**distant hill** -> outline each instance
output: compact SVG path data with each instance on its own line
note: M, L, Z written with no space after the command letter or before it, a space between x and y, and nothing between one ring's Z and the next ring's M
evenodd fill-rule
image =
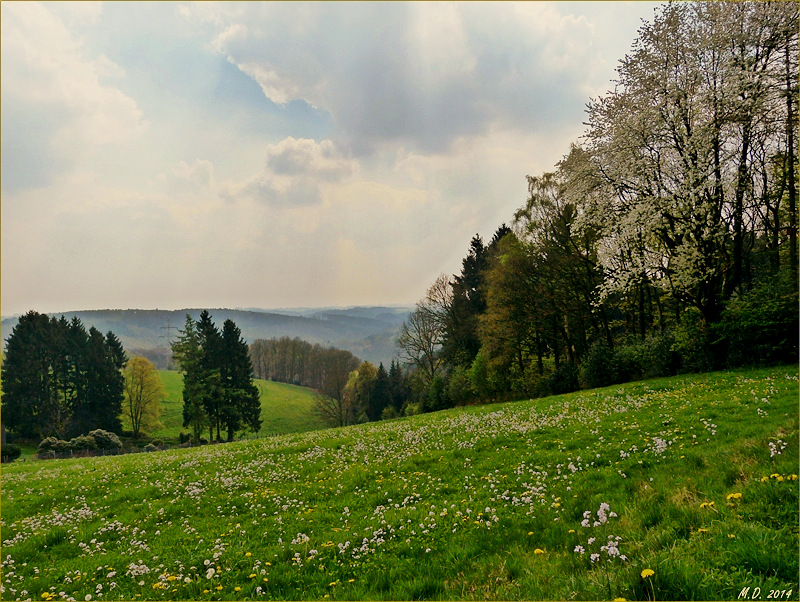
M259 339L279 338L285 336L349 350L362 360L388 365L396 352L395 343L398 331L412 309L408 307L378 307L329 308L294 308L274 310L252 309L208 309L219 328L226 319L232 319L241 330L244 338L249 342ZM162 368L166 366L168 342L176 339L188 313L196 320L203 309L160 310L120 309L58 312L48 315L55 316L63 315L68 319L78 317L88 330L92 325L102 332L112 331L119 337L127 351L141 353L148 356ZM3 346L18 321L18 317L2 318Z

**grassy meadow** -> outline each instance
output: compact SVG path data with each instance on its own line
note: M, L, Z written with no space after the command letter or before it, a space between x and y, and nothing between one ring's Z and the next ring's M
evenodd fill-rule
M313 413L314 393L307 388L260 379L256 379L255 383L260 392L263 425L259 435L264 436L308 431L324 428L324 422ZM159 374L165 390L165 399L162 405L163 412L160 419L163 426L148 434L150 437L176 443L181 433L190 430L182 427L182 404L183 376L179 371L159 370ZM123 416L123 429L130 429L130 421Z
M404 419L220 445L128 456L22 463L2 468L2 599L36 600L431 599L561 599L565 600L798 599L798 373L795 366L658 379L530 401L462 408Z

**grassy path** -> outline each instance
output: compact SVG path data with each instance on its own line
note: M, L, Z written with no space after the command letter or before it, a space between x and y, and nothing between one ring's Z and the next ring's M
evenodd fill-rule
M762 598L798 600L798 375L795 366L661 379L537 400L470 408L341 429L292 434L261 440L135 456L29 463L2 469L2 599L144 600L315 599L736 599L745 590L750 597L758 587Z

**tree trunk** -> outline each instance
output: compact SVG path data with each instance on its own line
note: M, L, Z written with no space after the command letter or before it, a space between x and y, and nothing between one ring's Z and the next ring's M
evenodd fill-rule
M786 48L786 78L787 90L786 98L787 106L787 142L788 168L788 190L789 212L789 260L792 277L796 288L798 279L797 219L796 221L797 199L795 172L794 134L796 126L793 108L793 94L791 82L790 55L789 44Z
M738 167L737 182L734 198L734 219L733 228L734 232L733 247L733 271L731 279L725 287L725 297L730 297L733 292L741 287L743 276L742 272L743 262L744 235L743 231L744 195L748 180L747 157L749 153L751 122L748 118L742 129L742 145Z

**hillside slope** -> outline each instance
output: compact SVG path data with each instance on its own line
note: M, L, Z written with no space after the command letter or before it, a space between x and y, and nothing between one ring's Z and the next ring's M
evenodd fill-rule
M407 419L230 444L136 456L42 462L11 466L3 471L3 599L53 597L133 599L579 599L736 599L746 587L777 599L798 599L798 376L796 366L661 379L531 401L459 409Z
M209 310L215 323L220 327L227 318L233 320L241 330L244 338L249 342L261 338L297 337L312 343L339 347L351 351L361 359L388 365L395 353L394 342L400 326L408 314L409 308L377 307L356 307L347 309L293 309L269 311L217 309ZM197 320L202 309L162 310L121 309L62 312L67 319L79 318L87 328L94 326L102 332L113 331L120 339L127 350L148 350L168 347L168 340L175 340L185 321L186 314ZM3 345L17 323L18 317L2 319Z
M256 378L255 383L260 393L262 427L257 436L270 436L309 431L324 428L326 424L313 411L315 393L308 388ZM174 443L178 441L179 434L190 430L182 427L183 417L183 375L177 371L159 370L159 375L165 388L165 399L162 405L163 414L160 419L164 427L152 431L149 436ZM123 415L123 428L129 429L129 422Z

